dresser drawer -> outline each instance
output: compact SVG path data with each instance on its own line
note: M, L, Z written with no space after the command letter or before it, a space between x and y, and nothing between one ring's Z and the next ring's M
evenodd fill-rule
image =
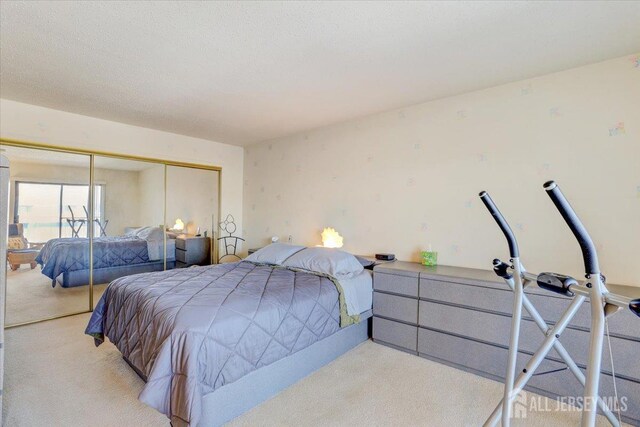
M439 330L504 346L509 346L511 324L511 317L488 313L424 301L419 302L419 325ZM522 320L519 344L520 350L535 352L544 339L544 335L533 321ZM551 351L551 355L555 356L555 352Z
M442 301L447 303L488 310L510 315L512 313L514 294L505 283L504 289L495 289L474 285L470 285L420 278L420 297L432 300ZM564 298L559 298L551 295L547 296L534 294L527 292L527 296L543 318L548 322L556 322L569 305L572 300ZM523 309L523 316L530 317L527 311Z
M627 417L631 425L640 426L640 383L626 380L621 378L616 378L615 382L617 390L618 397L621 403L625 403L626 410L621 413L624 422ZM613 401L615 395L615 391L613 383L613 378L609 375L602 375L600 383L600 395L608 399L608 401Z
M508 350L488 344L480 343L462 338L420 328L418 339L418 352L424 354L450 361L460 365L484 372L503 379L506 373ZM545 360L537 372L545 372L548 368L555 369L562 365L550 360ZM522 370L530 358L527 354L519 353L518 358L517 371Z
M419 323L423 326L508 347L510 338L511 318L462 308L442 305L425 301L420 301L419 314ZM611 342L616 373L632 378L640 380L640 358L636 356L640 353L640 342L615 337L611 337ZM560 337L560 341L578 365L586 366L588 360L589 338L589 333L581 330L567 328ZM520 333L519 346L520 351L536 352L545 337L535 323L528 320L522 320ZM605 337L605 346L602 356L602 372L611 372L611 365L608 344ZM559 358L555 350L551 350L549 356Z
M508 352L506 349L472 341L429 330L419 329L418 336L418 350L419 354L433 357L468 368L486 373L494 377L504 379L506 372ZM564 364L545 359L528 383L528 387L532 387L549 392L559 396L583 396L583 388L571 372L567 369L556 372L550 372L564 367ZM640 406L637 401L640 394L640 383L617 378L616 382L619 398L626 397L627 410L621 414L634 420L640 420ZM601 375L600 394L612 400L614 395L613 380L611 375ZM517 361L517 369L518 375L531 357L526 354L519 353Z
M378 272L374 272L374 289L399 294L417 297L418 295L418 277L405 276Z
M414 324L417 324L418 320L418 300L404 297L375 292L374 291L373 300L373 311L374 315L395 319Z
M187 239L181 239L179 238L175 240L175 245L177 249L187 250Z
M378 340L387 343L406 349L416 352L417 346L417 327L376 317L374 315L373 320L373 337L374 341Z
M504 290L495 289L430 279L420 278L420 297L428 299L446 302L452 304L468 306L502 312L510 313L513 297L513 292L509 290L506 284Z
M187 262L187 252L184 250L176 248L175 254L176 260L185 263Z
M640 342L614 337L610 337L613 356L614 366L616 375L622 375L640 381ZM578 364L585 366L588 361L589 339L589 332L571 329L566 329L560 339L561 342L569 353ZM611 360L608 341L605 335L601 369L601 371L611 373ZM637 399L640 400L640 394Z

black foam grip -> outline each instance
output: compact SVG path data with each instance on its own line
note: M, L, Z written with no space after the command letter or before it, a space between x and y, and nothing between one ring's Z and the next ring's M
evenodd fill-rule
M635 314L640 317L640 299L636 299L636 300L631 301L629 305L630 310Z
M594 244L588 232L563 194L557 185L554 181L549 181L544 184L544 188L554 204L560 213L578 241L583 255L583 259L585 267L585 272L589 275L595 274L599 272L599 268L596 249Z
M508 242L510 254L511 257L519 257L519 251L516 239L510 227L493 201L489 195L486 191L482 191L479 196L501 229L505 236Z

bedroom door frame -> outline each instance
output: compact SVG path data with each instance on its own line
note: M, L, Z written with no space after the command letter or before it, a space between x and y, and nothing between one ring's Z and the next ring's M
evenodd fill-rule
M167 224L166 210L167 196L167 166L174 166L218 172L217 185L218 190L217 201L216 224L221 219L222 167L211 165L178 161L170 159L155 158L105 151L84 149L72 147L6 138L0 138L0 146L5 146L73 154L77 154L89 156L89 198L91 202L88 209L89 245L90 266L89 273L89 305L87 310L63 314L4 326L4 329L8 329L81 314L93 312L94 306L93 283L93 250L94 228L94 208L95 162L95 156L152 163L164 166L164 224ZM219 250L217 242L218 231L216 227L211 234L211 263L219 263ZM166 255L167 245L165 232L164 245L164 267L166 271ZM6 259L3 259L0 267L6 268ZM6 303L6 288L5 293L2 297Z

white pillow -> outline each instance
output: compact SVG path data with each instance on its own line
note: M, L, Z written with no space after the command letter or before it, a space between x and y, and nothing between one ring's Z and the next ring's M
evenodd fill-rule
M297 253L286 260L283 265L287 267L298 268L329 275L337 279L346 279L351 278L361 273L364 269L361 263L351 254L337 249L320 247L307 248Z
M273 243L248 256L245 260L258 263L282 265L289 257L306 248L303 246L292 245L283 243Z
M164 236L163 230L159 227L144 227L136 233L136 236L144 240L150 241L163 240Z
M131 229L125 233L125 236L128 237L137 237L137 235L140 231L141 230L145 228L146 227L143 227L139 228L135 228Z

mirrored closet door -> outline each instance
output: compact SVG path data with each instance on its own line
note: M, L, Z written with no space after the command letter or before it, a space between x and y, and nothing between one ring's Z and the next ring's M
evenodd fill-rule
M89 285L90 256L89 233L93 228L89 222L90 200L90 156L38 149L0 145L2 152L9 160L9 223L7 240L6 303L6 327L85 311L89 309Z
M6 261L6 328L91 311L95 306L111 281L127 275L216 263L218 257L216 242L227 251L233 246L235 227L234 221L226 221L224 233L219 227L220 171L217 167L61 148L17 141L1 140L0 151L8 158L10 179L1 195L8 206L8 229ZM236 260L235 256L227 256L223 261ZM228 238L219 238L220 233Z
M214 243L216 236L216 228L219 221L218 213L219 203L219 171L169 165L166 168L166 208L167 230L167 266L174 265L178 268L183 268L195 265L208 265L217 262L217 254Z
M97 304L107 285L117 278L133 274L164 270L165 239L164 232L164 180L165 168L164 164L95 155L94 160L94 181L96 190L94 194L94 217L95 236L93 240L93 305Z

